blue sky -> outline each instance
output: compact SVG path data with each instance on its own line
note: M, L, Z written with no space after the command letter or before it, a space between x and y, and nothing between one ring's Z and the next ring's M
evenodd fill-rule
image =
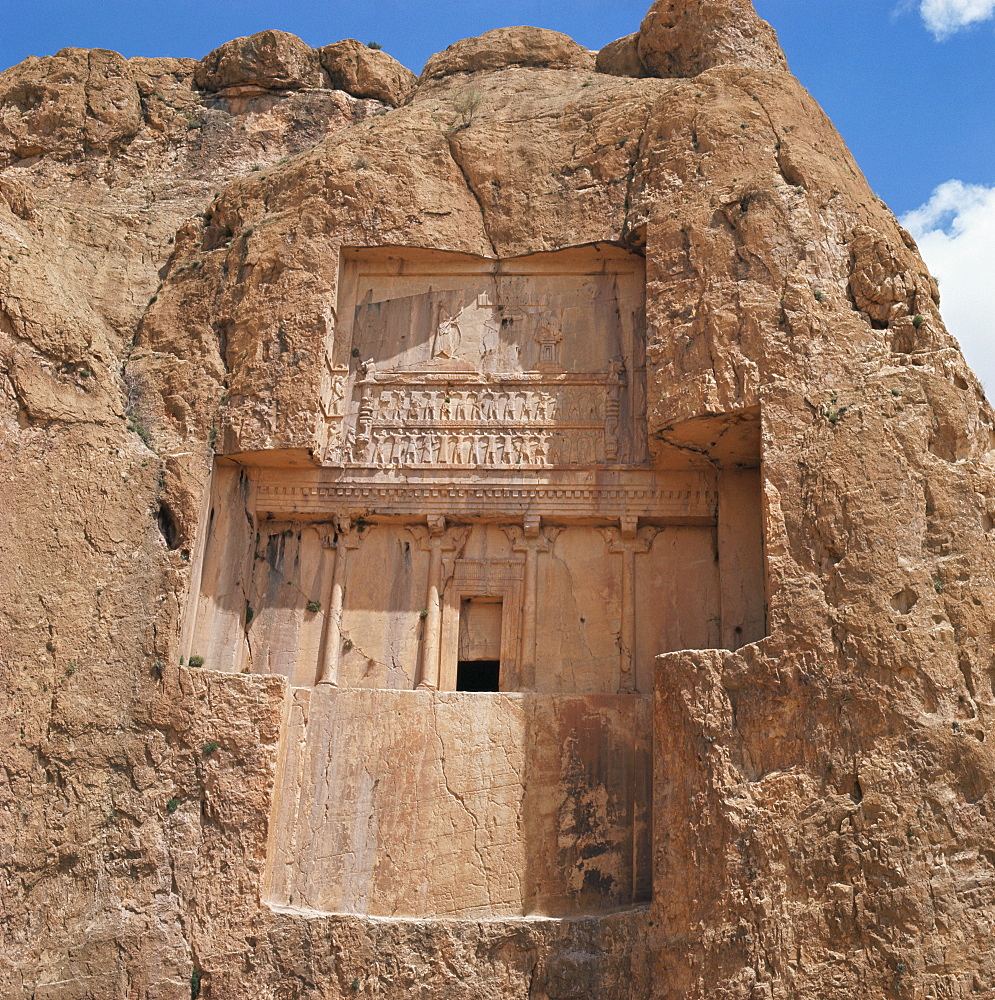
M990 82L995 53L995 0L754 0L759 13L776 27L794 73L818 100L847 141L876 193L910 225L942 287L946 320L995 395L995 328L981 315L981 295L995 279L995 89ZM29 55L47 55L65 46L106 47L130 55L200 56L230 38L272 27L294 32L316 47L345 37L374 40L417 73L428 56L456 40L509 24L530 24L562 30L592 49L636 29L651 0L436 0L413 5L409 0L367 0L353 3L243 0L173 0L169 3L128 0L38 0L16 5L10 0L0 39L0 66L12 65Z

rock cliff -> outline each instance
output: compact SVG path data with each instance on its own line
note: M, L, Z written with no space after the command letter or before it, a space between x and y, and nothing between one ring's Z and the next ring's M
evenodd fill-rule
M69 48L0 73L0 654L3 683L1 994L33 1000L328 997L798 999L995 996L990 914L995 898L991 725L995 716L995 415L940 319L938 291L909 236L873 194L831 123L789 72L773 32L744 0L657 0L637 33L594 55L556 32L511 27L452 44L415 77L388 56L347 40L315 50L280 30L230 42L196 62ZM315 468L345 250L376 247L426 248L501 260L591 245L612 245L645 260L645 413L651 454L661 467L724 468L759 447L767 635L738 649L675 650L658 659L653 687L653 902L606 915L463 920L333 914L267 902L267 853L294 692L281 674L223 672L181 657L184 618L197 597L214 478L243 460Z

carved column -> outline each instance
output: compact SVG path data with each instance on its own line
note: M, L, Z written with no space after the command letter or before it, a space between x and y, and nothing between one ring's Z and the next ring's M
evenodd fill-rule
M344 583L348 550L359 547L359 534L347 520L323 534L322 544L333 552L332 582L326 612L317 683L338 686L338 673L342 642L341 626L344 595Z
M521 648L519 662L522 690L535 690L535 667L537 604L537 580L538 542L540 535L540 517L536 516L526 516L524 524L525 554Z
M422 649L422 657L417 688L425 690L438 690L439 682L441 638L441 609L443 543L446 527L445 517L440 516L427 517L429 533L430 561L426 603L425 630Z
M648 551L658 530L653 528L638 529L638 517L625 516L620 519L620 530L607 529L603 531L611 553L622 555L620 626L619 644L620 650L620 673L619 694L630 694L637 690L636 679L637 656L636 585L636 571L635 556Z
M540 515L527 515L524 520L524 528L505 529L511 538L514 552L523 552L525 556L522 595L521 637L518 661L519 689L524 691L535 690L536 680L537 615L538 609L538 554L542 551L548 551L560 529L541 529Z
M623 561L621 623L622 651L620 693L632 693L635 689L636 627L635 592L636 588L635 573L635 544L637 540L637 517L624 517L620 520Z

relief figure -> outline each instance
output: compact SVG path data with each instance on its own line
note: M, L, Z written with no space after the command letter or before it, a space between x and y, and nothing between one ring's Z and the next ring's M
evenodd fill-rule
M438 310L437 326L432 345L432 358L455 359L458 355L462 335L459 323L459 312L449 315L444 306L440 303Z

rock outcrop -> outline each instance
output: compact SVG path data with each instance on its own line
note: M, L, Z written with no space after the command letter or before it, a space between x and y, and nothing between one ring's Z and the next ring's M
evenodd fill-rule
M593 69L595 55L563 34L549 30L523 26L491 30L478 37L457 42L429 59L422 72L422 80L430 80L457 74L469 74L493 71L513 66L552 69Z
M0 73L0 662L5 690L0 808L5 881L0 992L6 997L266 1000L364 996L560 1000L995 997L991 936L995 681L995 414L940 319L938 291L909 236L873 194L828 119L790 74L772 33L744 0L656 2L638 33L595 56L557 33L516 27L458 43L430 60L416 86L382 57L345 42L316 51L279 31L227 43L200 63L72 49ZM484 597L501 601L569 566L611 616L660 537L677 563L637 608L677 637L626 678L635 610L592 637L568 600L550 642L582 651L532 665L550 686L611 661L608 683L566 711L548 712L538 680L470 730L456 692L410 691L407 656L433 625L439 592L403 589L408 565L454 579L458 530L483 522L456 514L409 527L382 516L420 441L368 472L368 505L346 523L308 512L330 509L366 428L389 418L360 405L420 371L418 396L380 405L428 435L434 396L470 408L473 386L494 384L502 345L527 343L540 359L515 377L514 423L535 425L518 490L539 492L554 474L535 453L555 420L536 386L566 387L606 413L576 403L561 435L626 446L617 424L640 428L650 456L572 457L571 487L549 503L622 494L635 465L642 497L662 495L651 477L688 477L700 487L668 490L660 513L573 517L603 548L562 550L569 533L517 509L499 560L524 574ZM368 902L412 898L403 885L351 883L345 913L308 906L309 865L322 863L321 889L336 885L326 834L376 854L375 830L430 823L446 816L430 909L373 915ZM384 656L341 633L342 677L377 692L340 690L356 714L335 729L336 689L279 666L324 651L348 611L350 545L389 531L392 572L366 585L385 609ZM716 614L708 649L681 639L680 609L714 572L742 578L721 594L765 606L756 636ZM636 858L649 836L629 798L604 794L610 784L638 786L610 698L638 702L629 719L653 718L652 859ZM452 898L497 890L517 907L553 872L571 911L446 917ZM613 357L570 369L571 298L594 303L584 321L634 333ZM429 360L377 371L381 330L414 338L432 327ZM483 481L488 454L449 408L458 474ZM588 865L597 822L631 853L612 875ZM358 294L359 247L397 287L389 297ZM458 494L420 483L426 503L489 504L488 486L468 481ZM741 484L740 504L763 530L759 583L750 574L749 517L730 518L727 500ZM614 281L644 273L645 308L618 309ZM519 869L492 867L495 830L522 845ZM320 798L331 787L356 795L348 825L320 826L345 807ZM516 781L542 794L527 825L516 823ZM593 585L609 557L634 570L619 587ZM459 323L483 336L477 368L461 355ZM481 277L439 284L435 253ZM708 558L685 558L679 540L692 530L708 537ZM193 647L197 619L212 616L214 654ZM383 791L398 776L428 795L406 803ZM618 874L650 865L653 883L620 887ZM412 872L378 856L378 877L403 882ZM570 277L574 290L528 284L538 272ZM362 733L369 756L350 759L348 734ZM355 388L356 411L342 412L343 384ZM489 823L487 787L504 812ZM364 728L363 701L383 706Z
M709 69L725 65L737 65L758 69L787 70L787 63L773 28L757 16L750 0L721 0L705 3L692 3L657 0L650 9L638 32L610 43L598 53L597 67L600 72L621 76L673 78L693 77Z
M319 50L320 61L328 74L331 86L336 89L343 90L357 97L375 99L394 106L402 105L414 89L417 79L414 74L387 53L363 44L354 39L348 39L324 47Z
M224 44L207 55L198 64L193 79L198 87L213 93L230 88L251 86L265 90L293 90L321 88L324 82L319 59L315 51L295 35L283 31L267 30L248 37L237 38Z

